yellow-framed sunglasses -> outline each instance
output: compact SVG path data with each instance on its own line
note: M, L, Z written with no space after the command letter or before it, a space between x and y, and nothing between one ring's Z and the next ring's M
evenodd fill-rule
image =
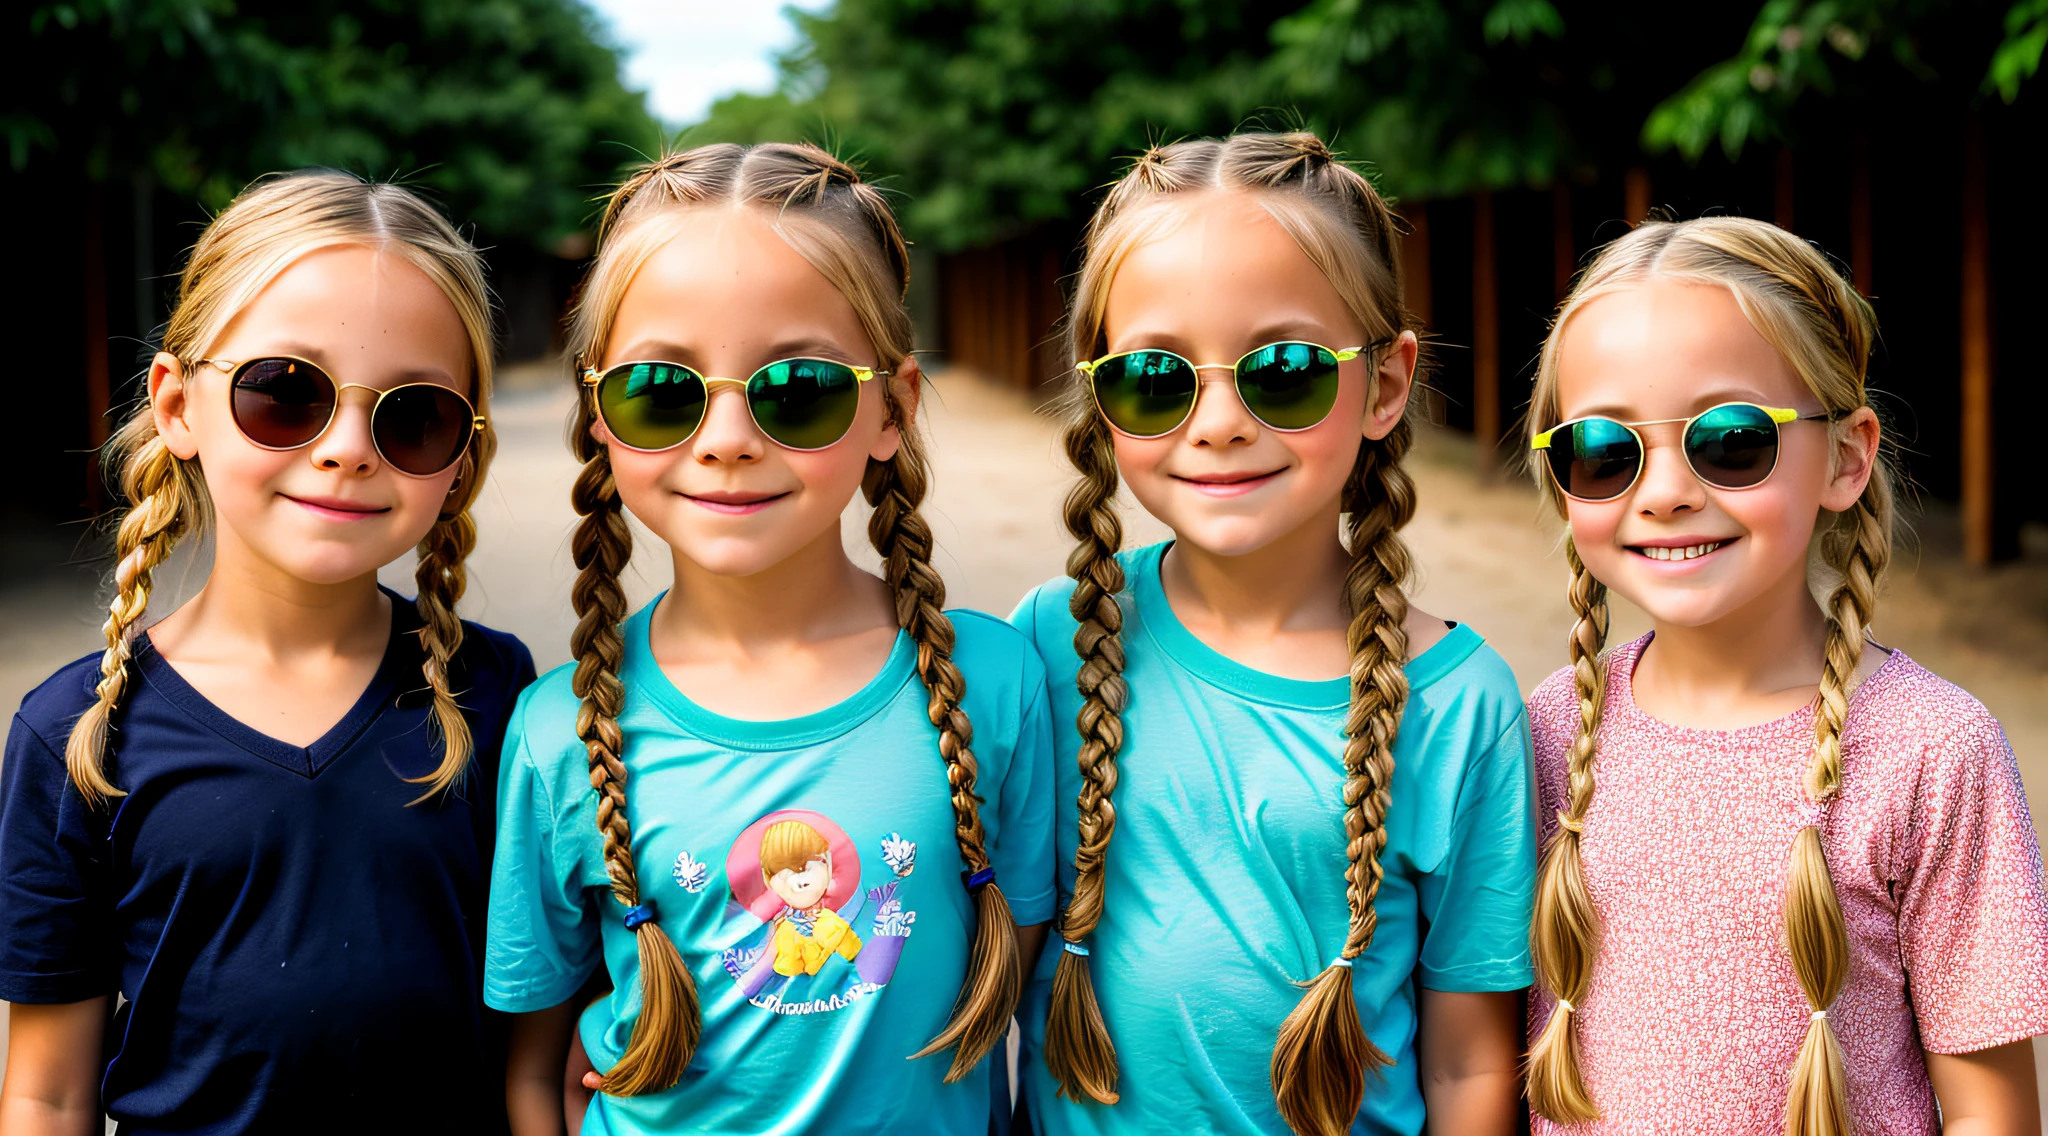
M1795 409L1763 406L1746 402L1727 402L1712 407L1692 417L1626 423L1597 414L1568 421L1532 436L1529 448L1543 453L1556 485L1567 497L1586 502L1610 501L1626 495L1641 477L1647 446L1637 427L1683 423L1682 448L1689 468L1702 483L1719 489L1738 490L1760 486L1776 468L1782 426L1799 421L1837 421L1850 411L1804 414Z

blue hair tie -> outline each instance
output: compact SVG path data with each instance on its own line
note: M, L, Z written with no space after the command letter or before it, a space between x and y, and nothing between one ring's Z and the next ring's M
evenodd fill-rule
M1331 963L1331 967L1340 967L1348 969L1353 968L1353 960L1349 958L1339 957Z
M986 885L992 884L995 879L995 872L992 866L975 872L968 878L965 885L968 891L972 891Z
M1085 958L1090 955L1089 949L1080 943L1069 940L1062 943L1063 951Z
M654 921L657 915L656 906L651 902L644 902L627 910L624 916L624 924L627 930L634 930L643 923Z

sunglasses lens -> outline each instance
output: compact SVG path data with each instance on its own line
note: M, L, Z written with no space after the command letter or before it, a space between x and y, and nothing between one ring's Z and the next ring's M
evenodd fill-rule
M1582 419L1558 430L1545 452L1558 483L1565 493L1580 500L1597 501L1614 499L1628 491L1640 469L1643 455L1639 439L1622 423L1602 418Z
M1106 359L1093 371L1092 380L1097 403L1105 418L1117 429L1136 437L1157 437L1172 432L1186 419L1195 402L1198 380L1195 370L1186 360L1165 351L1141 350Z
M859 406L859 381L854 369L842 363L817 359L797 359L775 362L755 373L745 388L754 419L764 434L784 447L801 450L825 449L844 438L854 422Z
M394 388L379 401L372 424L373 438L381 454L394 467L413 476L429 476L444 471L459 458L470 440L474 414L468 403L449 388L435 384L419 383Z
M1711 409L1691 424L1683 441L1687 459L1696 475L1709 485L1729 489L1747 488L1761 483L1773 471L1779 448L1779 427L1762 408L1744 404L1731 404Z
M1265 346L1240 361L1237 368L1237 388L1246 406L1259 420L1278 430L1306 430L1324 420L1332 410L1339 388L1339 364L1333 352L1309 343L1293 342Z
M703 420L706 402L706 388L700 376L679 365L655 362L637 362L614 368L601 378L597 387L599 410L608 431L623 444L634 449L656 451L679 445L694 433Z
M256 359L239 367L234 376L231 400L232 415L244 435L258 445L274 449L288 449L305 445L319 436L332 418L337 391L331 379L312 365L287 358Z

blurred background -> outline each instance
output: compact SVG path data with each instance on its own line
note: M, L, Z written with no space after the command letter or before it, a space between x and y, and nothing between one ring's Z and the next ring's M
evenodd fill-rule
M2048 812L2048 492L2039 457L2048 397L2039 345L2048 226L2039 198L2048 147L2048 0L1743 0L1712 4L1489 0L725 0L29 0L0 18L0 193L18 366L0 459L0 701L10 706L59 664L95 648L107 565L102 518L115 505L93 453L132 404L185 252L210 214L262 172L322 164L407 183L435 198L485 249L503 312L496 419L505 442L484 497L466 615L521 633L544 666L566 658L570 460L559 442L569 396L559 321L589 254L598 201L623 167L667 148L709 141L814 140L862 163L895 197L916 251L912 303L934 380L928 409L940 467L932 513L955 602L1003 611L1065 560L1056 506L1067 482L1043 406L1064 365L1053 338L1081 227L1104 185L1147 143L1253 126L1315 128L1370 171L1404 216L1407 301L1429 326L1434 364L1418 467L1423 509L1413 528L1422 605L1480 628L1531 686L1564 660L1564 569L1512 443L1549 313L1589 253L1653 212L1761 216L1819 243L1873 300L1884 332L1872 379L1913 487L1913 535L1878 621L1878 635L1973 691L2005 722L2029 782L2038 830ZM203 547L170 570L159 613L203 579ZM651 595L669 573L643 540L635 595ZM1133 542L1161 532L1136 515ZM1616 637L1642 626L1623 611Z

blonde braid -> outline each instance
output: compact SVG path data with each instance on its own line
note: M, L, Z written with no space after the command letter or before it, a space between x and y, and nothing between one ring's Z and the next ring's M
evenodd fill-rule
M1808 825L1795 838L1788 871L1785 911L1786 939L1795 974L1812 1012L1792 1073L1786 1109L1786 1136L1847 1136L1853 1130L1842 1050L1826 1012L1835 1002L1846 983L1851 963L1846 920L1828 870L1820 826ZM1876 600L1891 554L1891 501L1888 481L1880 471L1855 505L1822 536L1822 559L1842 577L1827 599L1828 626L1822 676L1816 703L1816 747L1804 784L1810 800L1824 808L1840 789L1843 763L1841 738L1847 724L1850 697Z
M978 766L971 748L973 728L961 705L966 681L952 658L956 632L944 612L945 584L930 563L933 535L917 509L927 491L929 472L918 434L904 427L897 452L889 462L871 462L862 488L874 510L869 523L870 540L882 557L884 577L894 595L897 623L917 645L917 670L928 692L928 718L939 731L939 749L947 768L956 840L977 914L965 981L948 1025L912 1058L954 1048L953 1062L943 1079L949 1083L964 1078L1003 1040L1022 991L1023 973L1013 914L990 866L976 785ZM891 418L907 428L893 392L888 397Z
M1124 615L1117 599L1126 582L1117 554L1122 544L1121 523L1113 505L1119 482L1112 440L1098 414L1077 419L1065 432L1065 451L1082 477L1065 502L1065 525L1079 543L1068 559L1068 574L1077 582L1069 607L1078 624L1074 641L1081 662L1076 680L1083 703L1076 720L1083 739L1077 760L1083 783L1077 802L1079 841L1075 855L1076 883L1058 928L1064 941L1051 988L1044 1057L1063 1097L1113 1104L1117 1101L1118 1058L1095 993L1083 941L1094 931L1104 913L1105 855L1117 822L1112 798L1118 780L1116 758L1123 741L1122 713L1127 702L1121 629Z
M120 461L119 477L124 498L133 503L121 516L116 541L115 592L103 630L107 645L102 655L96 702L79 717L67 739L65 757L70 779L90 807L98 807L113 797L126 795L107 778L103 766L111 720L127 687L133 638L149 604L154 570L168 558L180 537L204 516L204 497L195 475L156 433L153 417L145 411L134 415L109 447L109 459Z
M1589 572L1568 537L1565 550L1572 575L1568 596L1576 618L1568 640L1581 716L1569 758L1567 802L1540 865L1531 940L1532 954L1540 983L1558 1002L1528 1055L1526 1093L1534 1111L1560 1124L1597 1120L1600 1111L1586 1086L1579 1060L1576 1007L1589 993L1599 931L1598 917L1585 880L1582 847L1585 820L1595 789L1593 768L1605 695L1605 669L1601 656L1609 626L1606 586Z
M571 549L579 573L571 595L579 620L570 644L577 664L571 685L580 702L575 729L587 747L592 788L597 795L597 823L603 838L605 864L614 898L628 910L628 925L635 935L641 982L641 1009L623 1056L604 1074L604 1093L622 1097L661 1091L676 1085L695 1050L702 1029L695 983L673 942L661 931L643 899L637 878L625 792L627 773L623 760L623 735L618 719L624 708L624 687L619 675L625 647L620 627L626 613L626 598L619 580L630 556L632 540L605 449L590 438L591 399L579 402L577 448L584 464L573 488L573 502L580 517Z
M412 803L420 803L450 789L464 774L473 746L470 730L450 686L449 666L463 639L463 627L454 610L466 589L465 558L475 545L475 526L466 511L440 517L419 544L415 578L417 589L416 607L423 621L418 633L425 657L421 669L432 693L434 718L443 740L443 758L436 771L411 781L428 785L427 791Z
M1364 441L1343 497L1352 562L1346 578L1346 602L1353 616L1346 636L1351 658L1351 699L1345 727L1344 788L1349 925L1339 959L1324 968L1282 1025L1270 1063L1270 1077L1280 1112L1295 1131L1316 1136L1340 1136L1349 1131L1363 1101L1366 1074L1393 1063L1366 1035L1357 1011L1351 963L1369 948L1377 928L1376 897L1385 874L1380 859L1387 843L1386 825L1394 767L1393 750L1408 693L1405 583L1411 571L1411 556L1397 533L1415 514L1415 486L1399 463L1412 442L1412 428L1404 420L1382 442ZM1378 385L1368 386L1368 403Z

